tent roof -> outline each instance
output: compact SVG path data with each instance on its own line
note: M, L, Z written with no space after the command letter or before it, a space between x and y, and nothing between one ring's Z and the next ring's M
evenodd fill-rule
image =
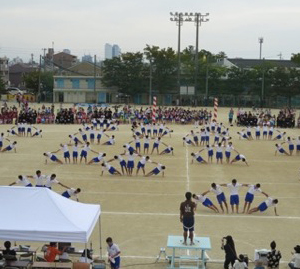
M100 215L100 205L86 204L73 201L62 196L46 188L26 187L14 187L0 186L1 219L0 224L0 240L31 241L78 242L87 242Z

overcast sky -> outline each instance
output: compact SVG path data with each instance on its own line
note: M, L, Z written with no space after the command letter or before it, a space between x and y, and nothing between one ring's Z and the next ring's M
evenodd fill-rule
M263 50L263 58L278 58L281 51L283 59L290 59L291 53L300 53L300 0L146 0L49 0L0 0L0 56L7 56L11 58L18 56L27 61L33 52L36 62L43 48L51 47L54 41L55 53L70 48L71 53L80 57L85 54L97 55L100 59L104 59L104 43L118 44L123 52L130 51L141 51L148 44L163 47L171 47L177 50L177 28L175 23L170 21L170 12L193 12L210 13L209 22L202 24L199 34L199 49L205 49L215 53L223 51L230 57L259 58L259 48L258 37L264 37ZM181 48L191 45L195 45L196 30L194 24L189 22L182 25Z

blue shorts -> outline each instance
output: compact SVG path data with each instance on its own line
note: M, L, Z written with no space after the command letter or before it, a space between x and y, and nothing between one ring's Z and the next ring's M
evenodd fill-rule
M87 157L87 151L83 150L82 149L80 156L83 157Z
M140 168L144 168L145 166L145 164L143 164L140 162L138 162L137 168L140 169Z
M264 211L268 208L267 204L264 202L262 203L258 206L259 211L263 212Z
M157 129L155 129L154 131L153 129L153 134L157 134Z
M151 130L150 129L146 131L148 132L146 133L151 134Z
M158 148L159 146L159 144L155 143L153 144L153 148Z
M128 149L129 152L134 152L136 150L134 148L130 146Z
M279 135L275 137L278 139L281 139L281 135Z
M209 142L209 136L206 136L205 139L206 142Z
M280 153L284 153L284 149L280 149L279 151Z
M102 122L100 122L100 127L103 127L104 125L104 123Z
M57 161L57 157L54 155L53 154L50 158L50 160L55 161Z
M74 142L78 142L80 140L76 137L72 140L74 140Z
M206 139L206 137L201 136L201 141L203 141L203 143Z
M116 127L112 126L114 127L111 127L111 130L116 130Z
M92 124L94 125L92 126L97 127L97 122Z
M171 150L167 148L167 149L164 150L164 153L171 153Z
M114 174L116 170L114 167L112 167L107 171L111 174Z
M162 133L163 131L163 129L159 129L159 133Z
M204 159L200 156L199 156L195 159L199 162L202 162L203 160Z
M237 155L235 158L235 160L239 161L240 159L241 161L240 155Z
M213 131L215 131L215 126L212 126L211 129Z
M195 142L199 142L197 141L199 140L197 136L193 136L195 137L193 138Z
M139 132L135 132L136 137L137 136L141 136L141 133Z
M231 152L225 151L225 154L226 158L230 158L231 154Z
M127 164L127 168L134 168L134 161L128 161Z
M219 133L221 132L221 128L219 126L217 129L218 134ZM209 131L209 130L208 129L208 131Z
M71 197L67 191L66 191L62 193L62 196L66 198L70 198Z
M216 196L219 204L221 204L221 203L226 201L226 199L224 194L222 191L222 193Z
M31 133L31 128L28 128L27 131L29 133Z
M258 130L256 133L256 136L260 136L260 132Z
M212 201L210 199L206 198L204 202L202 204L207 207L209 207L213 205Z
M221 152L216 152L216 159L223 159L223 153Z
M247 138L246 139L248 138L247 135L245 135L244 133L243 138Z
M68 152L64 152L64 158L70 158L70 155L69 150Z
M18 129L18 132L21 132L22 128L20 126Z
M273 133L272 131L269 131L269 134L270 136L274 134Z
M85 142L87 139L87 135L82 135L82 138Z
M245 202L247 202L252 203L254 199L254 195L250 193L247 193L245 198Z
M90 134L90 139L94 139L95 137L95 135L94 134Z
M160 171L158 168L156 168L152 170L153 174L157 175L158 173L159 175Z
M78 152L74 151L76 152L73 152L73 158L77 158L78 156Z
M292 144L289 145L289 150L294 150L294 145Z
M110 262L111 268L120 268L120 257L116 257L115 259L114 257L115 263Z
M11 134L15 135L17 133L13 130L12 129Z
M144 149L149 148L149 144L147 143L144 144Z
M99 158L97 157L96 157L92 159L94 163L95 162L100 162Z
M0 142L0 147L4 146L3 145L3 142L1 140Z
M167 135L168 133L166 130L163 134L163 135Z
M239 196L237 195L231 195L230 198L230 204L233 205L239 205Z
M208 152L208 156L211 157L213 156L213 150L209 150Z
M97 135L97 139L101 139L102 136L99 134Z
M194 231L194 217L192 216L193 217L189 217L183 218L183 230L186 231Z
M126 167L126 161L124 160L123 159L120 163L121 168L122 167Z
M250 131L248 132L247 133L248 136L252 136L251 132Z
M300 150L300 145L298 145L296 146L297 150Z
M214 140L215 142L219 142L219 137L215 137Z
M34 136L38 136L39 134L40 133L36 132L35 131Z
M25 132L25 127L22 127L21 130L23 132Z
M138 142L135 144L136 148L140 148L140 146L141 146L139 142Z
M267 131L263 131L263 136L266 136L267 135Z
M24 187L33 187L31 183L29 183L29 184Z
M145 133L145 128L141 128L141 132L144 133Z

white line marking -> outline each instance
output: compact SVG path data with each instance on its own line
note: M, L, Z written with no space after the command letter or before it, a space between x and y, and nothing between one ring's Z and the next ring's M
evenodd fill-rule
M195 214L196 217L202 217L221 218L243 218L272 219L283 219L296 220L300 220L300 217L294 216L260 216L256 215L230 214L221 214L215 215L199 214ZM156 216L178 216L178 214L174 213L165 213L137 212L119 212L103 211L103 214L112 215L133 215Z
M186 146L186 190L189 191L190 187L190 181L189 170L189 166L188 153L188 149Z

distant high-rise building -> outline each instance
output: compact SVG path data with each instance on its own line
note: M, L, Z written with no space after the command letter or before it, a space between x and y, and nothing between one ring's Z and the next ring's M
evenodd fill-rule
M112 59L112 45L107 43L105 45L105 59Z
M93 57L90 55L85 55L83 56L82 57L82 62L88 62L93 63Z
M121 52L120 47L116 44L115 43L112 47L112 57L116 57L120 56Z

